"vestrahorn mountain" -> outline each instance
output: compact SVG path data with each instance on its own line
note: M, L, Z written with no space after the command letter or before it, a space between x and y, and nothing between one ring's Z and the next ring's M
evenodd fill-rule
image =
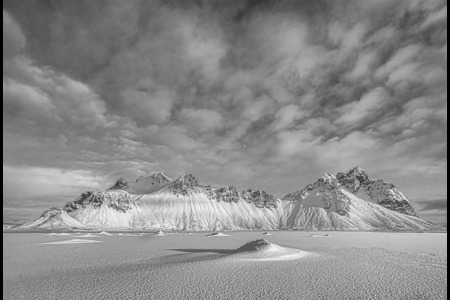
M355 167L346 172L341 172L335 175L326 173L314 183L308 185L302 189L290 193L280 199L262 190L247 190L240 192L233 186L216 189L198 180L191 174L184 175L174 180L160 172L147 177L142 176L135 180L118 179L116 183L105 191L97 192L85 192L72 202L67 203L62 209L52 208L34 221L14 227L13 229L113 229L211 231L228 230L407 230L438 230L443 229L417 216L409 200L392 184L381 179L372 180L361 167Z

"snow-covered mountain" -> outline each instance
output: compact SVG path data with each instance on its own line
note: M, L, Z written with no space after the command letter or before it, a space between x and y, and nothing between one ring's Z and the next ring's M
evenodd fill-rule
M135 200L140 206L145 216L145 228L152 229L195 230L219 230L270 229L277 228L277 214L273 209L260 205L261 199L257 197L244 197L233 186L215 189L195 178L192 174L182 176L164 188L152 194L136 196ZM270 196L277 201L276 197Z
M289 203L285 207L285 213L280 220L280 224L283 224L282 228L288 229L329 230L421 230L438 229L435 225L418 217L392 210L375 203L372 199L361 199L358 195L351 192L347 186L342 185L336 176L330 173L326 173L314 183L307 185L304 189L287 194L283 199Z
M144 219L141 208L133 199L132 195L123 190L107 190L107 191L95 193L89 192L84 193L74 201L67 204L62 208L65 212L78 221L91 227L106 228L140 228L144 226Z
M35 221L22 225L26 228L50 228L54 225L67 228L85 226L92 228L108 228L184 230L198 231L241 230L288 230L292 229L323 230L430 230L441 229L429 222L416 217L411 204L401 192L394 186L381 180L371 180L363 169L356 167L348 171L335 175L326 173L314 183L302 189L288 194L282 200L262 190L247 190L240 192L233 186L216 189L200 181L191 174L183 175L174 181L160 173L130 181L119 179L113 187L101 192L85 192L74 201L66 204L62 210L53 210Z
M86 225L73 218L64 211L60 209L53 207L45 212L40 217L33 221L11 228L12 229L77 229L86 228Z
M359 198L375 203L394 211L409 215L416 216L415 212L407 198L392 184L386 182L382 179L373 180L369 178L364 169L358 166L346 172L339 172L336 176L340 184Z

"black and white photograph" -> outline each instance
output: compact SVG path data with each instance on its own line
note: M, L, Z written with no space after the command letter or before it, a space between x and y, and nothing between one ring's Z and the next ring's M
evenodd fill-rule
M62 300L126 300L436 300L447 298L447 0L3 0L3 300Z

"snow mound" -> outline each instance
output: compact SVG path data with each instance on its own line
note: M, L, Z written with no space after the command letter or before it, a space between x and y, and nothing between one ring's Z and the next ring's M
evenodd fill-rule
M272 234L268 232L264 232L264 233L261 234L263 235L272 235Z
M83 235L79 235L76 237L91 238L99 238L100 236L89 233L87 234Z
M71 240L58 241L54 242L42 243L40 244L55 244L53 245L60 244L76 244L89 243L93 243L100 242L102 241L95 240L77 239L69 239Z
M49 233L48 236L68 236L72 234L66 233Z
M241 260L252 261L275 261L292 260L302 258L310 254L309 252L303 251L297 249L282 247L276 244L271 243L264 239L257 239L259 240L252 241L242 246L234 251L230 256L237 259Z
M168 235L164 232L160 230L156 233L155 232L155 236L166 236Z
M310 237L316 238L325 237L335 237L330 234L320 235L312 234L314 235L310 235Z
M124 233L120 233L117 235L122 236L143 236L144 234L145 233L132 234Z
M272 245L271 243L264 239L260 239L253 241L246 244L242 246L236 250L237 252L250 251L263 251L270 248Z
M206 236L208 237L225 237L230 235L225 234L218 232L220 233L213 233Z
M102 232L98 233L100 235L111 236L113 235L105 231L100 231Z

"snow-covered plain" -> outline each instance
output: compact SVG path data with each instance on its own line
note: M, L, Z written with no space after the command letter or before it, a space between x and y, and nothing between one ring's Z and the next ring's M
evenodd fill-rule
M447 299L447 233L333 232L333 238L312 238L311 234L324 237L327 232L313 231L271 231L269 236L257 231L227 232L228 238L208 238L208 232L185 234L169 234L164 238L149 234L137 236L124 236L112 231L112 236L100 236L92 243L70 243L71 238L82 240L81 236L50 236L46 233L3 233L3 299L406 299ZM273 245L266 251L236 252L243 244L263 238ZM70 244L47 244L66 241Z

